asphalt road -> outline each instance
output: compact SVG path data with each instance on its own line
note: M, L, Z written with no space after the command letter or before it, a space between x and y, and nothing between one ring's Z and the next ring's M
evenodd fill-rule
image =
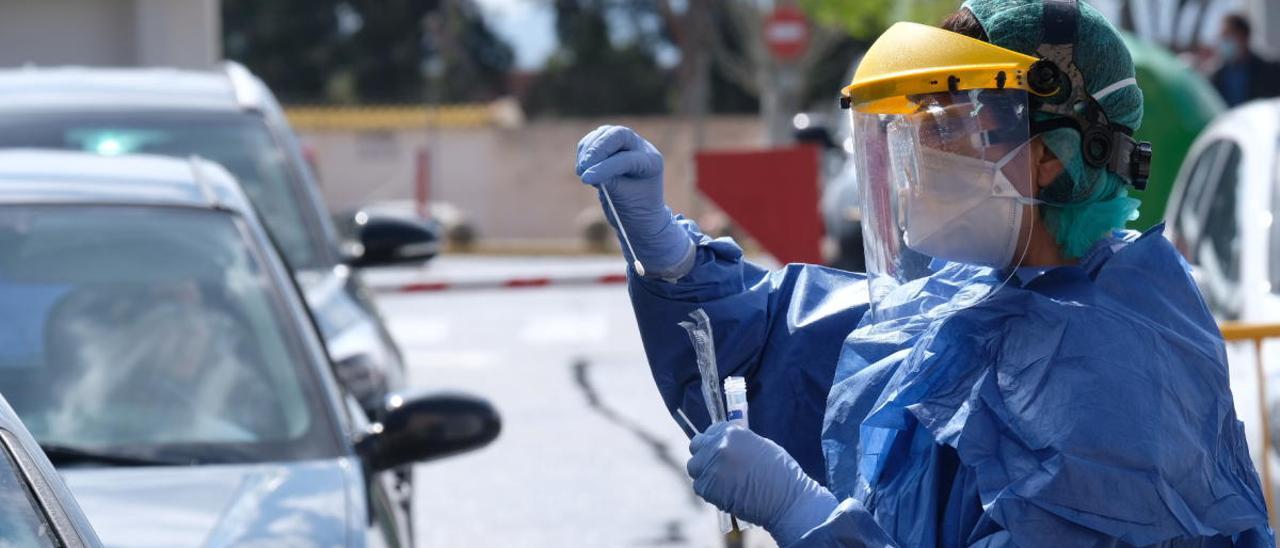
M574 287L445 291L434 293L380 293L379 302L392 331L405 352L414 386L432 390L462 390L489 398L503 414L503 433L492 445L477 452L419 466L417 473L416 527L423 547L494 546L562 547L723 546L712 509L693 495L683 467L688 457L686 437L665 411L647 367L624 285ZM459 278L550 270L557 274L622 268L618 259L509 259L444 257L424 271L424 276ZM372 282L413 278L415 273L403 271L370 275ZM768 543L757 529L749 545Z

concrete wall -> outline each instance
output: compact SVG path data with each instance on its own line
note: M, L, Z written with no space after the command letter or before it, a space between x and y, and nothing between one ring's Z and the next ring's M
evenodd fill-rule
M171 66L183 68L207 68L221 58L219 0L0 0L0 66L11 66L33 63L43 65L130 66Z
M188 68L205 68L222 59L220 12L218 0L134 0L134 11L138 32L135 43L136 64L144 66L168 66Z
M315 151L322 191L331 208L340 211L378 202L409 201L414 197L415 152L422 146L430 150L431 199L451 203L468 215L482 238L502 240L566 240L579 238L583 222L600 211L595 193L584 189L573 172L577 140L603 122L633 126L663 150L666 161L666 195L673 209L697 214L701 207L694 193L693 138L689 124L670 117L630 119L537 121L515 129L486 128L381 132L305 131L301 138ZM707 148L737 149L762 147L763 134L759 119L752 117L721 117L707 123Z

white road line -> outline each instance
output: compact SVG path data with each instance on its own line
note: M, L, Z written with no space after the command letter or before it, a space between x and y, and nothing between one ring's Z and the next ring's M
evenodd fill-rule
M562 315L546 315L532 316L526 320L518 335L520 341L530 344L545 345L573 343L596 343L604 340L608 333L609 321L603 314L564 314Z

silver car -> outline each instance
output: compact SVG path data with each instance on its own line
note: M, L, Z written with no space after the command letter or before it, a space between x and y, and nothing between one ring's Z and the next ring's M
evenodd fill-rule
M302 287L339 376L376 421L378 408L388 393L405 387L403 360L360 277L360 267L424 261L438 253L440 237L428 226L401 219L365 215L357 236L364 245L342 245L318 193L316 181L279 104L265 85L242 66L227 62L220 70L126 69L70 67L53 68L35 67L0 70L0 148L37 148L76 150L106 156L141 153L180 157L197 155L219 163L235 176Z
M379 423L371 424L350 391L337 382L309 309L236 181L224 168L204 160L41 151L0 151L0 388L62 474L105 543L114 546L410 546L410 519L396 497L394 470L410 463L482 446L498 435L499 419L487 402L461 396L389 396Z

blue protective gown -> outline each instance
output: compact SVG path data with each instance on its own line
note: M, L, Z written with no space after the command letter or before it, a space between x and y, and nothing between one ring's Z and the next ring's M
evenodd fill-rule
M741 250L731 241L705 238L690 221L680 221L699 245L696 268L676 283L632 277L630 292L655 381L670 411L681 408L698 422L707 424L693 349L679 324L695 308L704 308L712 320L720 374L747 377L752 429L782 445L806 471L844 501L836 512L797 543L801 546L1274 546L1258 481L1232 404L1222 340L1180 257L1157 230L1102 242L1076 267L1059 267L1023 283L1016 278L1005 285L988 269L949 264L888 298L876 323L869 320L864 276L811 265L790 265L771 273L743 260Z

